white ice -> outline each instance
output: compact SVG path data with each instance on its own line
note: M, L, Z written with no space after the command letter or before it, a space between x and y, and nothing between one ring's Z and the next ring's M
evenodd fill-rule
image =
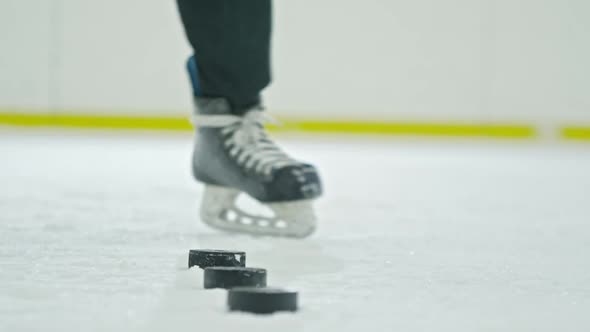
M324 176L326 195L316 204L321 221L318 233L306 240L269 239L222 234L199 224L197 207L202 189L192 181L189 166L191 139L189 135L17 130L0 129L0 331L260 331L456 331L589 331L590 325L590 149L584 146L478 142L467 144L455 141L440 143L329 137L281 138L288 152L317 164ZM268 268L270 284L300 291L301 309L299 313L261 316L226 312L224 290L201 290L201 270L186 270L187 253L192 248L244 249L248 253L248 265Z

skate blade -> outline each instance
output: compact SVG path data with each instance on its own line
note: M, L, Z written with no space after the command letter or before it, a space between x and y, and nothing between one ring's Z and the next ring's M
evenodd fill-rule
M207 185L205 190L200 212L201 218L204 223L214 228L226 231L264 236L289 237L302 238L310 235L316 230L316 219L312 205L312 200L303 200L263 204L274 212L274 216L270 217L251 214L239 208L235 203L240 191L230 188Z

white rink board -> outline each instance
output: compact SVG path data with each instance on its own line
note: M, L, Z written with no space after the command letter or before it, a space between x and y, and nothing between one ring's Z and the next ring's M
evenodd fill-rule
M217 233L198 223L196 206L202 189L192 182L188 165L191 146L190 136L83 134L68 132L3 131L0 135L0 331L203 331L409 331L582 331L590 329L590 268L587 255L590 250L588 189L590 185L590 152L573 147L554 150L531 145L465 144L448 142L437 146L424 143L316 138L316 142L284 138L288 151L318 164L326 182L326 197L317 203L322 226L314 237L303 241L256 238ZM203 291L199 271L184 269L189 248L246 249L249 265L269 268L269 284L300 290L302 309L299 313L260 317L225 312L225 291Z
M335 0L300 0L296 1L275 1L275 26L273 44L274 83L264 96L270 109L288 115L337 119L344 116L352 118L435 121L534 121L551 123L589 121L590 51L587 33L590 28L590 2L583 0L482 0L418 0L412 1L386 0L345 1ZM190 92L183 64L191 51L186 41L174 1L121 1L39 0L32 4L28 1L5 0L0 2L0 35L2 55L0 59L0 109L16 107L65 110L94 113L187 114L190 108Z

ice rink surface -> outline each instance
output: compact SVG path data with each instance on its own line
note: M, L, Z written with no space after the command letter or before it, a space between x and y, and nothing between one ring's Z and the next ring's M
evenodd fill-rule
M202 189L192 181L189 169L191 142L190 135L57 132L7 129L0 129L0 331L258 331L454 331L585 331L590 330L590 148L582 146L503 142L462 143L450 140L439 144L393 140L338 138L278 138L292 154L317 164L324 178L326 195L317 204L321 227L313 237L305 240L270 239L222 234L199 224L197 207ZM190 248L242 249L248 252L248 265L269 269L269 284L300 290L301 312L261 316L227 313L224 290L202 291L200 270L186 270L187 253Z

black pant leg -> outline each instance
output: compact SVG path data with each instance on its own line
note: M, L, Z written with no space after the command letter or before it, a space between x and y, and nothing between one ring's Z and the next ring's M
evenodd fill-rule
M188 38L194 50L197 64L199 82L202 95L208 97L226 97L238 113L246 108L259 102L260 93L271 81L270 62L271 16L271 0L177 0L182 21Z

